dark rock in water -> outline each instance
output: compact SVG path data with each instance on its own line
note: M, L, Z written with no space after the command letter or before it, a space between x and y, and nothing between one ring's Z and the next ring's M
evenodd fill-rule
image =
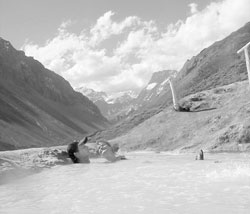
M66 151L64 151L56 149L50 149L37 153L39 154L35 155L32 157L31 158L34 164L35 162L36 164L35 168L36 167L42 168L45 167L51 167L51 166L67 164L69 163L68 154Z

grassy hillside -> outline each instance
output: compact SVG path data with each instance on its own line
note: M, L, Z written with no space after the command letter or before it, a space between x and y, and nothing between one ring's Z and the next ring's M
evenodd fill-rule
M243 81L201 92L185 97L181 101L191 106L192 112L177 112L173 110L172 106L168 107L161 112L145 121L125 135L112 140L112 142L119 143L124 150L134 150L151 149L157 151L173 151L188 152L203 149L209 151L241 151L250 150L250 91L248 81Z
M236 82L246 80L247 78L247 74L244 56L243 54L237 54L237 50L249 42L250 36L250 22L224 39L216 42L209 47L204 49L198 54L184 64L183 68L179 71L177 76L173 82L175 86L178 98L180 99L191 94ZM155 98L153 103L144 104L144 108L137 111L129 117L109 129L97 135L96 138L101 138L112 139L128 132L144 121L157 114L172 104L172 96L169 86L165 91Z

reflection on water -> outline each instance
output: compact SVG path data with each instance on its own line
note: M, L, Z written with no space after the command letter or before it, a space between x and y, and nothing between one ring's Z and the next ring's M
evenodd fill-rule
M242 213L249 213L250 207L250 155L246 154L222 154L206 155L207 160L201 161L195 161L193 155L173 155L146 153L134 153L128 155L129 160L112 163L106 163L103 159L92 160L91 164L87 165L79 164L63 166L57 166L51 169L47 169L38 174L33 175L21 180L0 186L0 213L8 213L13 214L18 213L82 213L108 214L131 213L157 214L166 213L225 213L229 214Z

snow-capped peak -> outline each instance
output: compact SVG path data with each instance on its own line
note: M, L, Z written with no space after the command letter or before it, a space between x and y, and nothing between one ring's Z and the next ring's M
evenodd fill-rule
M101 100L105 101L107 98L107 94L104 92L99 92L89 88L83 86L79 88L75 88L75 90L81 93L85 96L86 96L91 100L94 102L97 102L95 101Z
M108 94L107 94L104 92L99 92L89 88L83 86L81 87L75 89L75 90L82 93L84 95L94 102L99 101L97 100L102 100L110 104L128 102L137 97L137 94L133 91L132 90L119 92Z
M130 90L128 91L119 92L113 93L111 94L107 97L106 102L111 104L116 103L122 103L130 101L133 99L135 99L137 96L138 95L134 92Z
M151 90L158 84L156 83L151 83L147 85L146 90Z

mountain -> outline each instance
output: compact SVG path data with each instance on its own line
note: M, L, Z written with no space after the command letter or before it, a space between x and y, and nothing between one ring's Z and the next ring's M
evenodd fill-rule
M162 71L154 72L149 82L145 88L140 92L135 102L140 107L150 106L155 104L159 98L160 99L163 96L169 88L168 78L172 75L176 74L177 71L171 70L164 70Z
M186 61L183 67L177 74L173 82L176 90L177 98L180 100L186 96L206 90L236 82L246 80L248 77L245 62L244 54L237 54L237 50L238 50L250 41L250 22L220 41L218 41L203 50L197 55ZM119 123L111 129L108 129L103 132L98 134L95 138L100 138L104 137L108 139L112 139L127 133L135 127L162 111L167 107L172 105L172 95L169 86L166 86L159 96L154 96L153 101L145 102L143 108L136 111L127 118ZM138 97L142 101L147 98L150 98L151 91L157 91L156 84L152 84L155 82L153 77L147 86ZM153 94L158 94L154 92Z
M184 102L189 102L192 107L192 112L177 112L170 105L159 113L151 117L132 129L126 134L112 140L111 143L119 143L120 147L125 151L142 150L146 149L156 151L193 152L198 152L201 148L206 152L239 152L250 151L250 107L249 82L248 80L214 88L209 90L205 90L182 98Z
M106 100L108 104L109 103L111 104L118 103L127 103L132 101L130 100L134 100L137 96L137 94L131 90L129 90L127 91L117 92L110 94Z
M247 79L247 74L245 61L244 54L237 54L238 50L250 41L250 22L238 30L232 33L224 39L215 43L209 47L201 51L198 55L193 57L185 63L183 67L178 74L175 80L176 89L178 92L180 98L189 94L229 84L235 82L245 80Z
M103 129L108 126L108 122L101 114L99 110L88 98L77 92L75 92L68 82L60 76L53 72L47 69L40 63L31 57L27 57L23 51L18 51L6 40L0 38L0 150L44 146L65 144L75 138L79 138L88 133Z
M186 61L181 70L177 72L173 81L177 96L180 99L185 96L202 91L229 84L234 82L246 80L248 78L246 68L244 54L237 54L238 50L250 41L250 22L220 41L218 41L203 50L197 55ZM155 111L155 108L159 108L163 109L172 103L172 96L169 85L168 83L166 86L158 96L153 96L153 100L144 104L144 109L150 114L149 112ZM154 80L152 79L147 87L153 87ZM155 86L154 91L159 90ZM151 96L150 92L148 96ZM142 93L138 96L139 98Z
M89 88L87 88L83 86L82 87L76 88L74 89L77 91L81 93L95 103L95 102L100 101L106 101L108 99L108 95L104 92L99 92Z
M101 112L108 120L112 122L116 122L127 116L129 114L136 108L134 101L136 97L135 93L131 91L127 91L110 94L108 95L107 93L103 92L98 92L92 89L91 89L84 87L79 87L81 88L76 88L76 91L78 91L89 98L90 100L94 102L95 105L97 105Z
M234 32L224 39L216 42L209 47L204 49L196 56L194 56L185 63L181 70L177 73L176 77L173 81L178 97L181 98L187 95L212 88L229 84L235 82L245 80L247 79L247 75L244 54L237 54L238 50L250 41L250 22L235 32ZM153 79L155 79L154 75L159 75L159 80L164 83L164 79L169 75L166 73L164 78L164 71L160 72L156 72L153 76L146 88L139 94L138 99L145 100L144 107L151 108L169 105L172 101L172 93L171 95L169 84L166 84L158 95L159 86L158 82Z
M146 87L142 89L138 96L132 91L127 91L116 93L109 95L104 92L98 92L88 88L84 87L76 88L76 92L77 90L94 102L99 108L103 115L111 121L115 121L116 122L129 116L134 112L141 111L147 107L154 105L160 97L165 95L166 92L169 88L169 84L167 81L170 75L174 75L178 71L170 70L164 70L162 71L154 72L149 82Z
M127 144L135 144L134 149L152 145L156 142L164 146L168 144L165 149L175 149L178 142L180 147L185 144L185 140L194 139L191 133L196 133L195 141L197 145L202 141L202 147L206 144L205 140L215 148L220 148L220 143L230 142L232 146L240 146L234 142L248 142L248 98L243 86L237 89L228 89L226 85L247 80L247 73L243 54L237 54L237 50L250 41L250 23L247 24L224 39L216 42L188 60L177 74L173 81L180 104L189 103L195 111L196 102L202 101L197 109L201 112L180 113L172 110L172 96L169 86L164 83L168 72L159 72L159 76L165 75L164 82L158 80L156 72L147 86L133 103L143 106L137 109L113 126L97 133L92 139L104 138L109 139L128 139L123 141ZM44 68L40 63L29 57L25 56L23 52L18 52L7 42L1 42L0 51L0 125L1 131L0 139L2 148L16 148L41 145L64 144L73 136L79 136L88 132L107 127L107 121L101 115L97 107L90 101L79 93L74 92L68 83L56 74ZM206 132L206 128L211 131L218 129L213 138L209 137L210 132ZM217 110L213 111L202 111L208 107L213 108L213 104ZM144 132L140 132L140 126L145 128L145 137L141 136ZM198 148L189 141L190 145L185 145L186 148L193 147ZM215 95L224 92L225 98ZM214 128L206 125L208 123L214 124ZM198 138L200 132L204 138ZM154 127L160 127L158 132ZM180 138L173 136L184 135ZM221 121L217 126L216 121ZM203 100L209 100L203 104ZM159 89L164 85L163 90ZM232 90L236 93L229 93ZM210 94L207 97L203 95ZM232 105L232 109L228 108Z

